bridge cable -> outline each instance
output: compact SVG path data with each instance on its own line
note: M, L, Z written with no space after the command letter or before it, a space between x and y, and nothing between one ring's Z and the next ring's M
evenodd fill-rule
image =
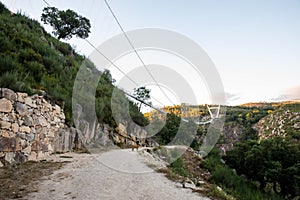
M129 76L122 70L112 61L99 50L88 40L87 39L83 39L93 48L102 56L108 61L123 74L132 82L136 85L138 86L138 84ZM166 112L160 109L156 108L150 104L141 100L136 97L132 95L124 89L121 90L128 96L150 107L160 112L161 113L166 114ZM199 125L202 124L206 124L211 122L213 120L210 120L206 122L195 122L195 121L193 122ZM50 5L46 0L43 0L49 7ZM158 102L162 105L164 105L163 104L153 97L152 98ZM147 68L141 58L141 61L145 67L147 70ZM182 118L183 121L188 122L189 120ZM139 55L133 46L133 44L132 46L137 54L140 59ZM130 42L132 44L129 39L130 38L126 37L129 41L127 42ZM123 29L121 26L122 29L126 36L127 36ZM154 80L157 84L159 86L155 79ZM152 75L149 70L149 74L150 73L152 77ZM107 2L106 0L103 1ZM108 3L107 5L109 6ZM114 15L113 12L112 14ZM163 90L162 91L163 93Z
M112 15L119 27L123 33L126 39L132 48L138 58L144 67L145 69L152 79L156 84L159 88L163 94L168 100L169 102L175 106L175 105L172 101L164 91L158 83L146 65L139 54L131 41L126 33L118 19L112 9L107 0L104 0L104 1Z
M94 49L110 63L124 75L133 83L137 86L140 85L135 81L128 75L119 67L110 59L106 56L89 41L90 40L84 39L90 46ZM138 100L139 101L144 104L160 112L166 113L165 112L159 109L154 107L155 106L149 106L151 105L141 100ZM123 89L122 89L125 94L133 98L133 94L132 96L129 92L128 92ZM162 103L157 99L153 97L152 97L153 99L163 106L165 105ZM43 0L46 5L50 6L50 4L45 0ZM135 99L137 100L137 98L134 98Z

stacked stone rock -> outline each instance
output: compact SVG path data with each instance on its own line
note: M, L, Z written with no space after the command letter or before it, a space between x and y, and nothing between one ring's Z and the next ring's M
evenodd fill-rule
M45 156L55 152L64 152L71 151L73 148L91 150L95 148L100 149L114 146L113 143L121 143L125 145L136 144L138 140L140 145L149 145L146 140L147 132L141 127L134 124L130 126L125 122L119 123L118 128L114 130L106 124L101 124L96 120L91 122L81 118L81 109L79 109L75 123L79 129L71 128L65 124L65 116L63 110L58 105L54 105L47 101L43 96L39 95L28 96L26 93L15 92L6 88L0 88L0 167L5 163L17 163L32 160L42 159Z
M68 128L65 124L65 116L62 109L57 105L53 105L41 96L37 95L29 96L25 93L15 92L6 88L0 88L0 159L1 159L9 163L22 162L29 160L35 160L56 151L67 151L71 149L76 134L76 130Z

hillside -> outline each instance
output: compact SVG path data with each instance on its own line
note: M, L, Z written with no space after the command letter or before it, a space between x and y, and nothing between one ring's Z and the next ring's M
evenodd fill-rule
M25 16L20 13L13 14L5 8L3 4L0 4L0 18L1 22L0 27L0 86L3 88L9 88L19 92L26 92L30 94L39 93L43 90L47 92L47 95L57 101L64 101L66 115L68 124L72 124L71 115L71 95L73 84L72 80L74 80L81 63L85 58L75 52L70 45L62 42L50 36L38 22Z
M262 103L258 105L253 103L247 104L249 106L226 106L226 115L221 137L217 145L223 153L233 148L234 144L252 139L253 140L263 140L277 136L288 137L294 139L299 140L300 136L300 104L295 101L286 101L282 102L277 102L276 104ZM181 110L182 106L168 106L163 108L164 111L171 114L167 115L167 127L168 125L168 119L173 126L178 122L180 116L192 118L198 116L202 122L210 118L208 110L205 106L191 106L184 110L184 112ZM199 125L198 130L198 134L196 138L199 147L201 143L202 134L207 132L208 125ZM153 112L143 114L150 120L154 121L157 119L161 119L163 115L156 111L151 111ZM160 133L167 132L163 129L157 136L163 135ZM157 137L159 142L161 139ZM173 118L169 116L174 115Z
M291 199L299 197L300 173L300 166L298 162L300 158L299 142L300 106L294 102L290 104L284 102L275 106L268 104L261 106L227 106L224 126L221 130L221 136L215 148L201 162L200 167L209 170L210 174L209 182L222 188L222 191L233 196L237 199ZM180 121L179 112L180 107L167 107L171 113L167 114L165 127L155 136L156 141L164 145L171 141L175 136L179 126ZM196 137L191 146L197 152L202 143L203 135L207 134L209 124L199 125ZM198 106L193 106L191 113L185 112L185 116L192 116L195 108L199 112ZM155 115L158 112L152 112L155 116L148 118L155 121L159 116ZM217 192L216 192L223 199L231 199ZM200 116L201 120L210 115L205 114ZM180 170L187 170L188 166L181 166Z
M225 121L222 131L221 137L218 146L223 152L233 148L233 145L238 142L247 140L252 139L258 139L257 131L252 128L259 120L273 112L274 108L272 106L256 107L234 106L223 106L222 109L226 110ZM201 105L192 105L188 106L184 104L183 105L171 106L167 106L161 109L168 113L169 113L166 118L167 119L166 128L169 124L170 129L175 129L173 128L180 121L179 117L181 117L189 119L193 118L200 121L207 121L211 119L207 106ZM191 146L198 147L202 142L203 136L207 131L209 124L205 124L203 125L199 125L196 137L196 141ZM149 120L155 122L163 118L163 114L159 113L159 112L155 110L144 114ZM167 132L166 129L163 129L156 135L156 139L158 142L162 141L170 141L163 136L165 135L175 135ZM162 142L162 144L167 144L164 142Z
M271 102L254 102L246 103L239 106L248 107L268 107L270 106L275 107L283 105L292 104L296 104L300 102L299 98L294 100L285 101Z
M75 126L72 117L72 95L74 83L77 73L81 65L85 65L87 75L102 75L96 90L96 98L86 96L82 98L83 103L82 107L83 111L91 108L83 107L87 101L96 101L96 112L99 122L108 124L113 127L117 126L112 117L110 108L111 104L110 100L112 92L115 88L112 83L113 81L109 71L99 72L94 64L85 57L79 54L67 43L62 42L48 34L42 26L36 21L20 13L13 13L6 9L4 5L0 2L0 88L8 88L18 92L25 92L29 94L42 94L51 101L65 108L66 123L70 126ZM148 122L139 111L135 103L129 103L130 111L134 121L139 124L144 124ZM126 99L125 95L120 91L123 98L121 99Z
M279 107L273 112L268 116L261 119L254 127L258 132L258 135L261 140L271 138L277 136L287 137L298 140L300 139L300 104L289 104L283 105Z
M164 145L168 145L180 130L182 135L176 142L191 142L188 155L183 155L168 166L171 173L185 178L193 179L195 185L202 187L203 181L209 182L210 188L206 188L209 195L218 199L249 199L300 199L300 149L299 145L300 133L300 104L296 102L251 103L240 106L224 106L226 111L224 126L212 130L222 134L216 146L205 158L200 155L200 147L209 129L211 116L208 108L203 105L190 105L166 106L163 110L167 111L166 124L162 123L162 115L156 111L143 115L136 104L128 99L122 90L117 88L109 71L101 71L86 57L77 53L70 45L53 37L36 21L21 13L12 13L0 2L0 98L1 102L0 107L0 165L18 158L22 162L28 161L31 154L36 158L43 153L48 154L76 149L73 144L83 145L89 150L100 150L91 153L99 153L102 147L111 147L115 145L125 148L136 144L155 146L146 148L146 152L164 152ZM160 177L156 186L150 181L153 177L149 174L141 180L132 174L120 173L105 167L98 162L105 158L121 167L134 166L141 164L139 155L131 150L118 150L116 158L112 156L115 152L109 152L100 156L100 160L91 159L90 155L83 155L89 158L70 163L71 173L76 169L83 167L78 173L79 181L96 186L89 194L96 194L99 189L97 184L112 178L112 182L102 190L112 191L111 185L116 186L113 190L114 195L120 188L127 194L126 186L132 184L131 192L135 198L144 198L144 196L136 196L147 190L150 198L156 190L160 192L165 180ZM74 110L72 105L73 91L82 91L91 90L92 80L85 77L100 77L100 80L96 83L95 94L87 95L83 92L76 96ZM115 113L121 120L116 122L112 112L111 105L121 108L129 108L130 117L123 109ZM73 176L57 177L65 185L70 184L70 189L74 189ZM190 121L181 124L180 116L192 119L198 118L202 122L209 122L198 126ZM65 187L57 187L55 178L51 185L62 193L58 194L64 196L77 191L62 191ZM162 127L157 134L155 126L144 128L150 121ZM88 176L83 173L98 169L95 178L92 173ZM144 184L150 187L142 188L136 193L135 188ZM45 189L49 195L53 192L46 184ZM120 152L126 152L131 157L120 156ZM59 143L59 148L51 148L54 142ZM75 184L79 190L86 190L79 184ZM111 99L113 91L119 98ZM79 78L78 85L74 84L75 77ZM169 195L174 195L173 189L178 189L172 188ZM156 133L149 139L151 131ZM196 138L192 133L197 130ZM83 69L78 77L79 69ZM143 163L143 168L149 168ZM6 148L7 145L14 149ZM83 192L79 195L87 195ZM95 183L89 181L91 178Z
M164 111L167 113L172 113L178 116L180 116L184 118L192 118L194 117L202 119L209 116L209 113L207 107L204 105L194 105L180 104L182 105L170 106L164 106L164 107L160 109ZM154 110L144 114L145 117L149 119L148 120L152 121L156 119L162 119L164 115L156 110Z

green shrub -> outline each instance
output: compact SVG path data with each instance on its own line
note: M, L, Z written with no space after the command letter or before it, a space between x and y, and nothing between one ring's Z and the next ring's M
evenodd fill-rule
M16 91L24 91L30 94L31 92L31 88L29 83L33 81L29 78L29 74L20 73L15 71L8 71L0 75L0 87L10 88Z
M221 162L221 158L217 149L213 149L205 160L201 163L202 167L207 168L211 173L211 177L210 181L216 184L221 186L224 190L226 192L234 196L239 199L248 200L262 200L260 199L269 200L278 200L283 198L275 194L265 193L258 188L250 181L245 178L238 175L229 167ZM215 190L211 192L219 192Z
M29 61L31 62L27 62L23 65L27 68L27 71L31 73L36 82L38 82L38 83L42 80L44 72L44 67L41 63L34 61Z
M42 60L42 56L38 53L36 53L33 49L29 48L24 49L20 50L20 53L19 58L21 62L32 61L41 62Z
M210 188L209 195L209 196L213 197L217 197L225 200L230 200L233 199L227 196L229 195L226 195L226 193L218 188L217 186L213 186Z
M2 39L0 41L0 52L8 53L14 49L14 47L15 49L14 44L10 38L5 35L1 37Z
M57 44L59 45L55 47L64 55L70 55L72 52L73 51L71 46L69 44L60 42L60 43Z
M18 61L13 56L9 54L4 54L6 55L0 55L0 73L4 73L8 71L13 71L13 70L21 67Z
M2 14L9 11L7 9L5 6L5 5L0 2L0 14Z
M182 176L187 177L188 174L187 173L183 165L183 161L181 157L178 158L178 159L173 162L172 162L170 166L173 172Z

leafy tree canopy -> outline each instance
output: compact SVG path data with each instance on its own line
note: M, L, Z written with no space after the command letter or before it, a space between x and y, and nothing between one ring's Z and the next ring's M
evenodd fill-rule
M151 98L150 94L151 90L146 88L147 87L138 87L140 88L135 88L134 91L133 95L138 99L141 101L142 101L149 104L151 105L151 102L148 100ZM141 109L142 103L143 102L141 102L139 106L139 110Z
M43 9L43 13L41 17L41 20L46 24L48 24L52 26L54 30L53 33L56 36L58 36L58 39L71 39L73 35L83 39L87 38L89 35L91 26L90 21L86 18L77 14L77 13L72 10L69 9L65 11L58 10L57 8L53 7L47 7Z

